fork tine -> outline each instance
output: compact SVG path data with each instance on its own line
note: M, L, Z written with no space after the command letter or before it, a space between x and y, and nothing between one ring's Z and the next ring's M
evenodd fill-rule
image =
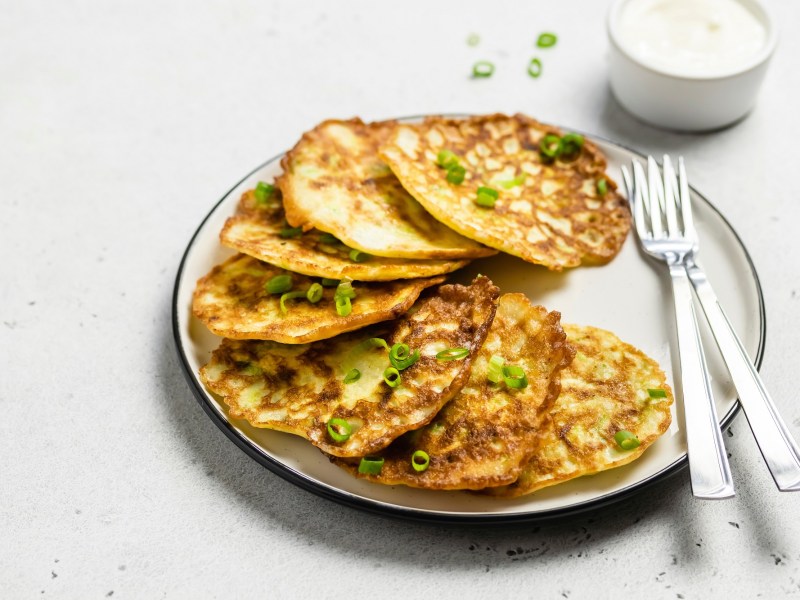
M675 238L680 237L681 233L678 224L676 207L678 199L678 185L674 169L670 157L664 154L663 161L664 199L666 216L668 232L670 237Z
M634 220L634 224L637 228L637 234L639 234L638 226L636 224L636 215L639 209L637 203L635 188L632 174L624 164L621 168L623 182L626 192L626 194Z
M656 239L662 237L664 233L662 216L664 212L663 208L664 204L663 195L663 185L658 165L652 156L648 156L648 172L647 181L649 192L649 209L653 235Z
M651 233L647 227L645 217L647 194L646 180L643 168L638 161L632 159L632 165L634 177L633 181L634 217L634 223L640 239L648 239L652 237Z
M679 172L679 179L680 201L682 218L685 235L689 236L696 240L696 233L694 228L691 202L691 198L683 156L679 156L678 160Z

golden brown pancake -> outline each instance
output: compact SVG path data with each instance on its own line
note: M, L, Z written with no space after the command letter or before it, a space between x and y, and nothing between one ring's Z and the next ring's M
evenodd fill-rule
M305 437L328 454L339 456L360 456L379 451L405 432L425 425L468 381L473 359L485 338L495 313L499 291L486 277L479 277L470 286L442 285L417 302L403 318L305 345L288 345L265 341L225 339L199 374L209 390L221 396L234 418L244 418L253 426L280 430ZM388 344L403 343L422 354L418 361L401 372L401 385L392 389L382 376L390 364L386 349L370 346L369 339L384 338ZM344 419L353 430L348 440L336 442L328 432L327 423L332 419ZM439 361L435 355L444 348L465 347L471 351L463 360ZM342 381L354 368L362 375L353 384Z
M419 124L398 124L380 154L407 190L438 220L465 236L502 251L555 270L587 263L603 263L612 259L621 248L630 226L628 203L616 192L616 185L605 172L606 162L598 148L587 140L578 155L568 160L545 160L539 150L540 141L547 134L564 135L558 128L540 123L523 115L508 116L498 114L460 119L432 117ZM452 152L467 172L461 185L447 182L447 170L437 165L437 155L442 149ZM490 187L499 194L493 209L475 203L479 187ZM607 187L604 195L598 191L598 185Z
M220 235L221 244L292 272L301 273L309 276L337 279L349 278L360 281L386 281L434 276L451 272L466 265L468 261L394 259L373 256L362 262L354 262L350 257L350 249L341 243L326 241L327 236L316 230L309 231L295 237L281 237L280 233L287 228L279 193L264 203L257 202L252 189L243 195L236 215L228 219Z
M388 138L395 122L363 123L359 118L347 121L328 120L306 133L298 143L282 160L284 174L277 180L283 195L287 221L294 226L301 226L307 230L313 228L333 234L348 246L378 256L419 259L468 259L493 255L495 251L456 233L429 215L406 191L388 167L378 156L378 147Z
M559 372L570 363L574 353L560 325L560 314L532 304L524 294L504 294L500 299L496 315L483 346L475 360L469 382L439 413L432 422L422 428L404 435L379 454L384 463L379 475L357 474L358 461L334 459L336 463L363 478L388 485L402 484L414 487L440 490L477 489L514 482L534 450L539 428L559 391ZM526 373L528 386L522 389L511 389L504 383L491 383L487 377L489 361L493 355L503 356L508 364L520 365ZM411 458L417 449L426 452L431 459L428 468L420 473L412 467Z
M352 285L357 295L352 301L352 311L347 316L339 316L334 298L335 287L323 287L322 299L313 304L304 298L285 301L288 310L285 314L280 307L280 294L269 293L265 286L276 276L288 276L292 278L293 290L307 290L320 280L296 273L292 273L243 254L236 254L198 281L193 298L193 313L215 334L226 338L271 340L289 344L300 344L332 337L339 334L400 316L412 305L424 288L444 282L444 277L404 280L389 282L357 282Z
M561 391L536 443L536 451L516 482L508 486L486 490L492 494L512 497L526 494L567 480L624 465L636 459L667 430L671 422L672 392L666 381L665 375L656 362L634 347L622 341L612 333L598 328L564 324L568 339L577 350L574 361L561 374ZM641 443L633 450L623 450L615 440L615 434L622 430L634 433Z

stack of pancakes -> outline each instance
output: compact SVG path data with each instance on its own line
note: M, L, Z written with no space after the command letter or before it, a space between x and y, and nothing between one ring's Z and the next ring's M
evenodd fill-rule
M629 208L605 173L605 159L591 142L583 140L562 156L543 152L543 139L565 139L563 132L523 116L494 115L461 119L430 118L420 123L326 121L305 135L284 158L282 176L245 193L220 235L223 244L240 252L199 280L193 301L193 313L224 340L199 374L210 391L221 396L235 419L305 437L345 470L379 483L435 489L469 489L509 497L632 461L669 427L672 394L656 362L606 330L560 324L560 314L535 305L523 294L502 294L488 278L480 275L470 285L444 284L445 275L476 259L503 252L554 270L610 261L620 249L630 226ZM323 289L313 302L302 297L283 299L267 285L277 277L290 281L292 290ZM387 379L389 350L401 346L419 358ZM526 385L512 385L490 374L497 359L525 373ZM342 284L352 292L347 311L338 311ZM491 189L493 206L475 201ZM621 431L638 444L619 444Z

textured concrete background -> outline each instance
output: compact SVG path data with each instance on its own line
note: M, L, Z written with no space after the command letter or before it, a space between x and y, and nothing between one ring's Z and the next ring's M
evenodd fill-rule
M170 299L178 261L196 226L219 197L255 165L294 144L300 133L324 118L359 116L368 119L441 111L520 111L605 136L644 151L683 153L692 165L693 183L721 209L746 242L761 276L769 318L763 375L796 437L800 437L797 316L800 287L796 150L800 43L790 27L800 21L800 3L772 2L785 32L755 112L732 130L699 136L662 133L634 121L609 96L606 77L605 2L423 2L227 1L20 2L1 0L0 9L0 463L0 598L338 598L345 597L654 598L779 597L800 594L800 497L777 493L740 415L725 437L739 495L732 502L704 503L692 499L685 472L611 508L569 520L503 529L440 528L403 523L355 512L302 491L251 461L204 416L180 373L170 330ZM535 36L544 29L559 33L559 45L543 54L545 74L535 82L524 73ZM478 57L496 61L498 73L488 81L471 81L467 76ZM483 37L479 48L468 48L465 39L473 30Z

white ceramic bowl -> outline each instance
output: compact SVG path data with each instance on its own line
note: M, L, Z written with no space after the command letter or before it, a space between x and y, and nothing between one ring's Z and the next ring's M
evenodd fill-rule
M623 107L639 118L654 125L670 129L686 131L704 131L716 129L732 124L746 115L752 108L777 42L777 32L774 22L765 6L756 0L737 0L765 25L766 42L758 53L735 69L721 72L712 76L685 74L650 65L636 56L619 34L619 21L625 6L630 0L615 0L610 8L607 25L610 42L609 71L612 92Z

